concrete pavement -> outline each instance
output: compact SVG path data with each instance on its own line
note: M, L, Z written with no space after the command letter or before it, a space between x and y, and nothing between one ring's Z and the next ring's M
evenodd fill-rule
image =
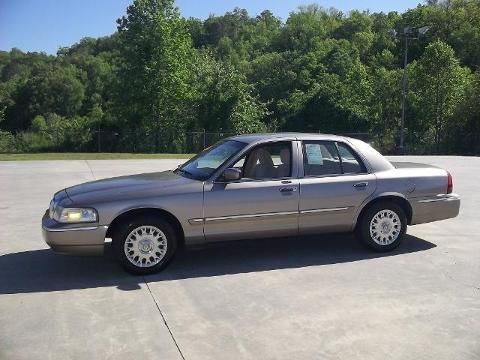
M398 250L387 254L377 254L365 249L349 235L331 235L292 239L275 239L218 244L181 253L163 273L144 277L134 277L123 272L109 255L97 258L68 257L52 254L41 239L39 221L54 192L67 186L98 178L173 168L183 160L51 161L23 162L0 162L0 359L183 359L427 359L480 359L480 237L478 214L480 203L477 181L480 170L480 158L458 157L404 157L397 160L431 163L448 169L454 177L454 190L463 197L459 218L409 228L409 236Z

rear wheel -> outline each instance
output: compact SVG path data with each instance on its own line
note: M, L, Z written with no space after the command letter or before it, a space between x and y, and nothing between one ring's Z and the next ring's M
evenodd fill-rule
M166 267L175 253L177 245L176 233L173 228L169 223L162 219L151 216L140 216L129 221L117 231L113 238L113 250L116 258L123 267L132 274L149 274L157 272Z
M401 206L394 203L386 202L379 202L366 209L361 218L357 230L357 234L368 247L380 252L389 251L399 246L403 239L406 232L407 224L407 219L404 211Z

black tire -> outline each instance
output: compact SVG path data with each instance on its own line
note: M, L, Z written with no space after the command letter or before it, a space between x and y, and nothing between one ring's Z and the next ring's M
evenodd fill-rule
M177 249L177 235L173 227L166 221L164 219L153 216L144 215L129 219L129 221L119 227L113 236L112 245L114 256L124 269L133 274L138 275L152 274L160 271L165 268L172 259ZM142 226L152 226L159 229L164 235L166 239L166 252L158 263L151 266L144 265L144 267L138 266L131 262L124 251L125 243L131 232ZM145 257L147 258L149 253L145 253Z
M407 220L404 209L395 203L391 202L378 202L368 207L363 213L360 219L356 230L356 234L366 246L378 252L385 252L390 251L398 247L404 238L407 228ZM370 232L370 225L374 217L382 211L386 211L382 214L387 221L385 232L388 229L394 229L398 231L394 233L394 231L384 234L382 224L379 224L378 229L379 229L378 233L375 232L376 228L371 230L376 234L375 239ZM391 212L395 213L400 221L398 221L395 217ZM386 244L379 244L383 241Z

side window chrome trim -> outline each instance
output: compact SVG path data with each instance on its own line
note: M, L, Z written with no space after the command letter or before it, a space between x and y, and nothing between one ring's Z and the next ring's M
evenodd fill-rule
M364 172L360 173L353 173L335 174L317 175L305 175L302 177L306 179L309 178L318 178L335 177L354 176L366 175L370 174L367 172Z
M350 144L343 141L331 140L317 140L314 139L310 140L303 140L299 141L299 145L301 158L299 160L302 164L303 169L302 173L299 173L299 178L321 178L332 177L349 176L353 176L366 175L371 174L370 168L366 166L366 161ZM319 175L307 175L305 172L305 162L306 158L305 149L305 143L324 143L326 142L333 143L336 148L340 163L341 164L343 161L338 149L338 144L345 146L352 154L362 169L362 172L352 173L350 172L346 173L344 172L343 165L340 165L342 173L338 173Z
M257 182L273 181L292 180L297 178L294 173L295 155L294 156L295 148L295 140L279 140L275 139L259 143L248 146L241 151L241 153L231 159L224 167L221 171L217 170L218 174L217 176L214 176L212 182L215 183L225 184L232 183ZM241 179L237 181L230 182L226 182L219 180L223 171L228 168L235 164L243 158L245 157L245 164L252 151L258 148L278 145L280 144L288 144L290 152L290 176L288 177L273 178L257 179L249 178Z
M297 178L291 177L284 177L282 178L275 178L259 179L255 179L245 178L245 180L231 181L230 182L220 181L215 180L213 183L222 184L227 184L246 183L252 183L261 182L272 181L281 182L287 180L293 180Z
M340 141L340 143L346 144L349 148L353 150L355 154L359 157L362 162L367 173L370 174L374 172L374 171L370 163L366 157L365 158L364 154L358 151L356 146L349 141L348 139L344 139L343 141Z
M337 150L337 154L339 157L337 146L335 141L329 140L316 140L314 139L310 140L306 139L308 140L302 140L300 145L301 151L301 160L303 167L303 174L299 174L300 179L301 178L305 178L312 177L310 178L325 177L334 177L343 175L342 173L338 173L318 175L307 175L305 165L307 164L306 160L307 160L306 156L305 145L308 143L319 144L323 144L325 145L326 143L330 144L336 148ZM339 163L340 171L342 171L341 162L340 157L339 159ZM322 156L323 158L323 153Z
M353 149L350 145L344 142L340 141L336 141L335 143L336 145L339 157L343 163L343 160L339 150L338 147L339 144L349 151L354 158L356 160L362 171L360 172L363 173L368 172L368 170L362 158L358 152ZM358 173L349 173L352 174L360 174ZM342 166L342 170L343 172L343 168Z

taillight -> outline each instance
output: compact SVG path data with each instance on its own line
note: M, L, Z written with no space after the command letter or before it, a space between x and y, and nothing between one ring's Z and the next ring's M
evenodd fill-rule
M448 194L452 193L453 189L453 179L450 173L447 170L447 194Z

